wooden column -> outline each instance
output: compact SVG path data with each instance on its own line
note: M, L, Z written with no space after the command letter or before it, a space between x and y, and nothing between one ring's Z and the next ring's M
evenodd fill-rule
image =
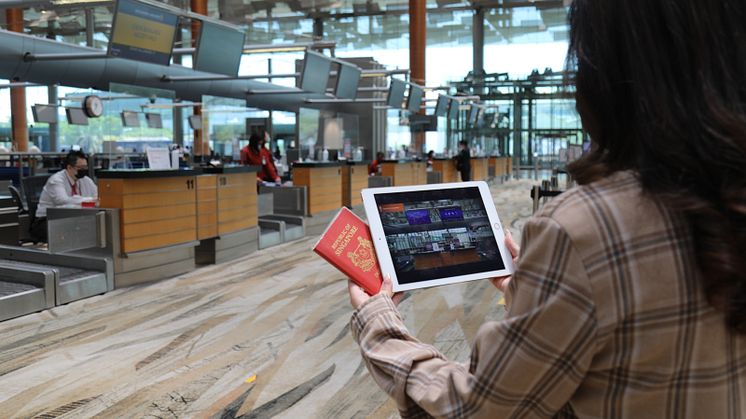
M409 0L410 38L410 78L412 82L425 87L426 63L426 1L420 0ZM414 133L412 136L412 148L419 156L427 151L423 150L425 139L425 133ZM421 109L419 113L424 113Z
M15 87L10 89L13 149L24 152L28 150L29 133L28 130L26 104L26 91L24 87ZM7 27L9 31L23 33L23 13L22 9L6 9L6 15Z
M202 129L194 130L193 153L195 157L195 161L199 161L203 155L210 153L204 151L209 149L209 141L204 141L203 129L210 129L205 124ZM207 15L207 0L191 0L191 11L196 14ZM191 23L191 31L192 47L197 47L197 39L198 39L201 27L201 21L192 18ZM194 115L200 116L202 115L201 106L194 106ZM193 63L196 56L196 51L193 57Z

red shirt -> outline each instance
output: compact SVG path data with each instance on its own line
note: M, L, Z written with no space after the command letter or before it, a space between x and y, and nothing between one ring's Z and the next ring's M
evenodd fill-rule
M261 180L273 182L278 178L276 169L270 151L265 148L260 148L259 153L253 150L246 145L241 151L240 155L241 159L241 164L246 165L254 165L261 166L262 170L257 173L257 177Z
M369 165L368 170L369 175L374 175L378 173L378 168L380 164L380 162L376 159Z

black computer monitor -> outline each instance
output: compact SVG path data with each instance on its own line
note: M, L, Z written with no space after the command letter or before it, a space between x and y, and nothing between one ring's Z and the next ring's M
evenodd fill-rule
M79 108L65 108L68 123L72 125L88 125L88 118L83 109Z
M441 117L446 116L448 108L448 100L449 100L448 96L443 95L439 95L437 101L435 109L434 114L437 117Z
M420 109L424 95L424 89L416 84L410 84L409 95L407 101L407 109L412 113L419 113Z
M140 123L139 118L137 112L129 111L122 111L121 116L122 122L124 127L140 127Z
M170 11L134 0L118 0L112 23L111 37L108 49L109 56L148 62L168 66L170 62L174 41L179 20L178 16Z
M226 75L235 77L238 73L243 52L245 38L245 34L242 30L227 25L212 23L204 20L201 25L200 34L193 67L195 70Z
M37 104L32 107L32 112L35 123L54 123L58 122L58 111L57 106L44 104Z
M402 104L407 84L403 81L398 79L392 78L390 84L387 100L387 106L397 109L401 109Z
M354 100L357 96L357 91L359 84L362 71L359 67L350 64L340 63L337 75L335 91L334 95L338 98L345 99L350 99Z
M460 103L458 100L451 98L450 100L449 109L448 113L449 119L458 119L459 115L460 107Z
M157 128L155 129L163 128L162 119L161 114L155 113L145 113L146 121L149 128Z
M324 55L313 51L307 50L305 54L300 80L300 89L307 92L325 94L331 69L332 60Z

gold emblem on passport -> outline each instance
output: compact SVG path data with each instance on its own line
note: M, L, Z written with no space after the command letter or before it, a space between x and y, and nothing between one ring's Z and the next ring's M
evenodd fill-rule
M375 262L372 244L371 241L358 236L358 241L359 243L357 247L353 252L349 252L347 255L355 266L361 268L364 272L368 272L375 266Z

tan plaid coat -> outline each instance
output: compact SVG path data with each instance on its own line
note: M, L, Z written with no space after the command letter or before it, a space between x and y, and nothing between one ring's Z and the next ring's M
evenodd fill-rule
M692 236L685 222L642 193L634 174L625 171L597 183L572 189L549 203L524 227L520 260L508 293L509 309L505 321L484 323L476 336L469 365L449 361L432 346L420 342L407 331L392 301L382 295L370 299L352 315L351 326L354 339L360 344L362 355L373 378L396 401L402 416L521 418L556 417L604 418L746 418L746 336L733 334L725 327L723 315L708 305L701 287L701 275L694 261Z

